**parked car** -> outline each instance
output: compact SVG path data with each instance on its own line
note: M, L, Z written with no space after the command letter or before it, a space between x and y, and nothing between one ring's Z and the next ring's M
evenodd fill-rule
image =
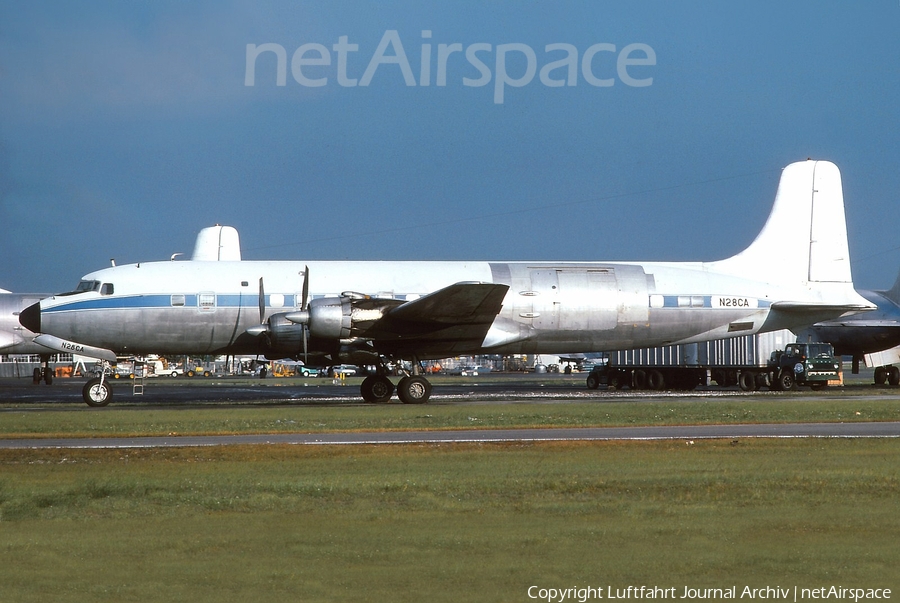
M354 365L349 365L343 364L331 367L328 372L330 376L334 377L339 375L350 376L356 375L359 371L358 367Z
M299 374L304 377L318 377L320 374L320 369L313 367L304 365L299 367L298 370Z
M485 374L491 371L490 367L478 365L479 366L468 366L462 369L461 374L463 376L477 376L480 374Z

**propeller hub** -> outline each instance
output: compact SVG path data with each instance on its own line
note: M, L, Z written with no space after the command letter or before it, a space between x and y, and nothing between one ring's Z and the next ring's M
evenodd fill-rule
M308 310L298 310L300 311L289 312L285 317L290 321L297 324L309 325L310 314Z

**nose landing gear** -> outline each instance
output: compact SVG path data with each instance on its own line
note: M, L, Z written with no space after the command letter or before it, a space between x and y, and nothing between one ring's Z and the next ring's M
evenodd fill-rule
M83 399L90 407L103 407L108 405L112 401L113 391L106 377L110 365L109 362L104 360L101 364L100 376L89 380L83 388L82 393Z

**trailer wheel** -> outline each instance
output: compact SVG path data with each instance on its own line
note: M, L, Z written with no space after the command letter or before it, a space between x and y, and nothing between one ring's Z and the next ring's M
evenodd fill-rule
M587 388L594 390L599 388L600 382L599 376L596 373L592 372L587 376L586 382Z
M741 390L746 391L756 391L758 388L758 384L756 374L751 371L741 371L739 378L739 385Z
M647 375L647 387L652 390L661 390L665 388L665 380L664 376L661 371L655 369L650 371Z
M884 385L886 381L887 377L887 372L885 367L877 367L874 372L874 381L875 385Z
M647 385L647 373L643 370L637 370L633 372L632 380L634 389L641 390L646 389Z

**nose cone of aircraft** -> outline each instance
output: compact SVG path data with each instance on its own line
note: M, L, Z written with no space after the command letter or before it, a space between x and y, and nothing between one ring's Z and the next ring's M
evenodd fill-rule
M41 310L40 303L35 303L20 312L19 317L20 324L27 329L35 333L41 333Z

